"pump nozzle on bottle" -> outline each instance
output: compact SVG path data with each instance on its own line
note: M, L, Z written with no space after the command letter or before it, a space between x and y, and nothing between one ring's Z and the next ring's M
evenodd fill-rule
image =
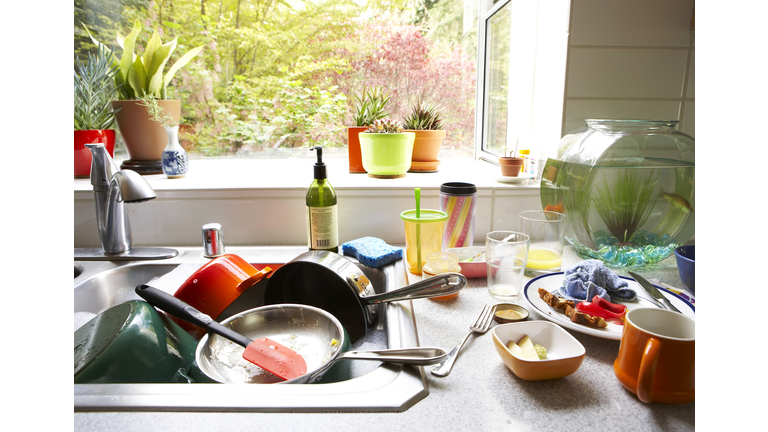
M317 150L317 161L314 166L314 179L327 179L326 165L322 162L322 154L323 146L316 146L309 149L312 150Z

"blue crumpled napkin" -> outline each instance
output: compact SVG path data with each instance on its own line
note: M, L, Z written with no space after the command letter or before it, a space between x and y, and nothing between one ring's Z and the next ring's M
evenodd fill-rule
M605 266L601 260L585 260L564 272L564 278L562 286L557 290L553 294L578 302L586 300L590 301L596 295L608 301L614 299L622 301L632 301L636 299L636 292L628 287L628 282L622 279Z

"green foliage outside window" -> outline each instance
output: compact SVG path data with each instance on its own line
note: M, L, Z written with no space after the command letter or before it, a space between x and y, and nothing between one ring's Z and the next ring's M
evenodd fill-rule
M392 89L387 109L393 118L404 118L419 95L444 106L442 121L448 133L445 144L470 152L473 146L476 72L475 26L469 26L463 0L370 0L366 1L332 0L278 1L268 0L75 0L75 58L81 58L96 49L81 24L85 24L97 40L112 46L116 32L127 35L137 18L143 27L135 46L143 50L155 30L165 40L177 38L178 46L168 64L172 64L184 53L203 45L202 52L177 73L167 89L167 98L182 100L181 143L189 153L210 156L268 156L280 150L324 145L329 148L346 146L346 127L354 125L355 96L367 86Z

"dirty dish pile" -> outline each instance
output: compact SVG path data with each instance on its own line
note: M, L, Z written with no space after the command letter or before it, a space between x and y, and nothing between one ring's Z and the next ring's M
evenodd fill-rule
M341 323L331 314L318 308L305 305L283 304L260 307L246 311L224 320L221 324L252 339L265 337L275 340L296 351L306 360L307 373L294 379L283 381L242 359L243 348L218 335L209 333L200 340L195 355L196 361L202 371L211 379L220 383L261 383L300 384L317 382L331 369L338 360L351 359L393 362L403 364L427 365L438 363L448 354L443 349L427 347L369 351L345 351L348 341Z

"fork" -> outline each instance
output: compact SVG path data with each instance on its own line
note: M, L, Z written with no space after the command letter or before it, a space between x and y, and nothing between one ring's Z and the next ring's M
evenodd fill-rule
M435 365L431 369L431 374L442 377L447 376L450 372L462 347L472 333L485 334L489 329L492 322L492 318L495 307L490 305L486 304L476 322L470 328L470 330L459 344L449 352L447 357L441 362Z

